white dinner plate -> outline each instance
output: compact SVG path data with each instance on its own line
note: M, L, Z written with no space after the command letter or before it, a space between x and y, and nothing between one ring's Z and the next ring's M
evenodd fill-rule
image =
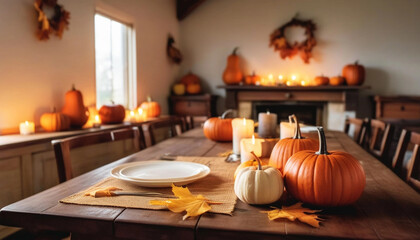
M149 161L129 163L118 166L111 170L111 176L118 179L135 184L139 186L148 187L170 187L173 183L177 185L185 185L206 177L210 173L210 169L206 166L201 164L188 162L176 161L172 162L156 160ZM150 174L143 174L142 177L147 177L144 179L136 178L132 178L122 175L121 172L130 175L138 172L143 173L143 169L151 169L156 173ZM189 169L198 174L192 174L179 169L180 166ZM160 173L154 171L158 166L161 170ZM175 173L171 173L171 169L178 169ZM121 170L126 169L125 172Z

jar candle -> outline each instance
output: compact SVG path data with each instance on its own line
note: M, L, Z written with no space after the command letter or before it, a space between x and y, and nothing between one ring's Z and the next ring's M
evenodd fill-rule
M34 122L24 121L26 122L20 123L19 130L20 128L20 134L22 135L26 135L35 133L35 126Z
M253 135L252 138L245 138L241 140L241 162L245 162L254 159L254 158L250 152L253 151L258 157L265 158L269 158L271 154L272 150L279 139L278 138L274 139L269 139L255 138Z
M254 132L254 122L253 120L242 118L244 119L238 118L232 120L233 140L232 138L233 150L233 154L240 155L241 153L240 142L242 138L250 138L253 136Z
M274 137L276 136L277 118L277 114L270 113L268 110L266 113L259 113L258 118L258 123L259 121L258 128L258 133L259 137L265 138Z

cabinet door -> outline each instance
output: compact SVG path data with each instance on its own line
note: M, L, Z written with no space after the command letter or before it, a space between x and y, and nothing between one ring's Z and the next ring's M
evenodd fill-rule
M33 189L34 193L36 193L57 185L59 182L58 178L57 167L55 158L54 151L50 150L48 151L40 152L32 154L32 159Z

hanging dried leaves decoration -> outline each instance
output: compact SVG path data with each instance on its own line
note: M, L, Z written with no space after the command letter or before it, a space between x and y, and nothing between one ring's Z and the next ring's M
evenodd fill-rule
M61 39L64 30L68 28L69 23L70 13L63 8L62 5L57 4L57 0L35 0L34 5L35 8L38 13L38 29L36 35L41 40L48 40L51 33L54 33ZM43 10L44 6L48 7L53 9L54 15L49 19Z
M300 20L295 17L292 20L282 26L274 31L270 36L270 47L274 47L275 51L279 51L281 59L290 58L299 53L300 56L304 62L308 64L309 60L312 56L312 48L316 45L316 41L314 36L314 32L316 29L316 25L310 20ZM287 41L285 34L285 30L290 27L301 27L305 29L305 33L306 39L302 42L296 42L292 44Z

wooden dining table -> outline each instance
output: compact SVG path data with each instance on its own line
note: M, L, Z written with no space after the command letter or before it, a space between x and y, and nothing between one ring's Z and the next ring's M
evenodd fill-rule
M268 206L256 206L248 205L238 200L232 215L206 213L199 217L182 220L182 214L163 210L158 211L154 210L78 205L59 203L60 199L81 191L110 176L110 170L121 164L134 161L144 161L152 159L158 159L165 154L181 156L206 156L213 157L232 149L232 143L213 142L205 138L201 128L196 128L134 154L89 172L37 194L2 208L0 212L0 224L24 228L37 231L71 232L74 239L221 239L279 239L283 238L302 239L330 238L337 239L420 239L420 195L379 161L369 154L342 132L326 131L329 150L342 150L350 153L360 161L366 173L366 186L361 197L356 203L345 207L325 209L323 215L326 219L318 229L297 221L279 220L271 221L260 211L267 210Z

